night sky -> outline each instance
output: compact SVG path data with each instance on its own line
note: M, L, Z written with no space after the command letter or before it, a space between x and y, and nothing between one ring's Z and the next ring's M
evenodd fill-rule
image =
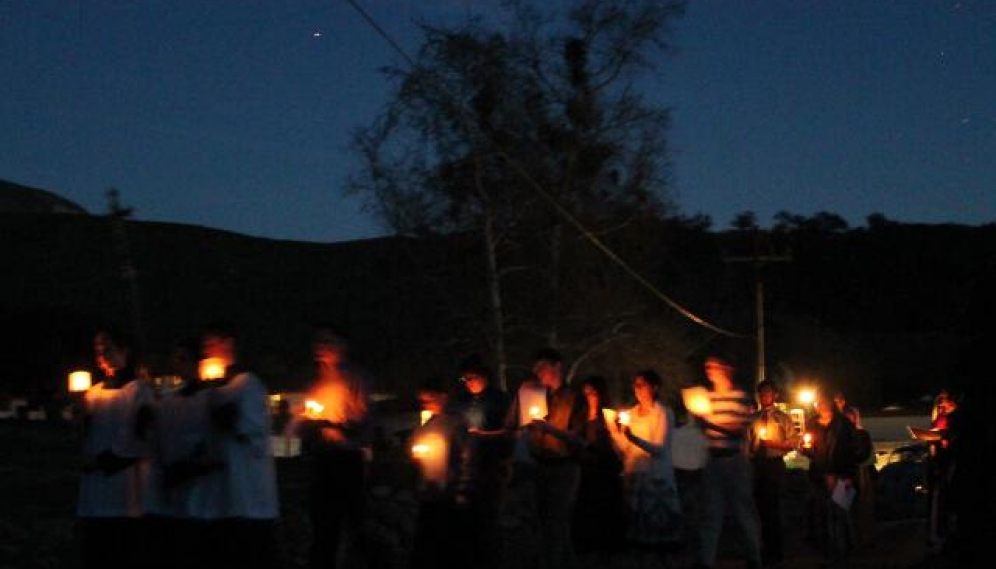
M370 237L385 231L340 190L359 162L347 149L349 132L372 121L389 92L377 69L401 60L344 0L5 0L0 7L0 178L57 192L96 213L105 210L105 189L116 186L139 219L197 224L272 238L329 241ZM872 211L902 221L980 223L996 222L996 3L990 0L694 0L674 28L677 52L659 61L657 75L643 83L651 100L673 109L674 191L684 213L709 213L721 228L739 211L754 210L765 225L779 209L804 214L832 210L859 226ZM480 9L493 13L498 0L359 0L393 37L413 53L419 42L417 22L453 23Z

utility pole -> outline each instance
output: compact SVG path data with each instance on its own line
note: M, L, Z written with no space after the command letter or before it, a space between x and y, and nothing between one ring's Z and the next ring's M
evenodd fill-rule
M762 241L766 242L760 230L755 229L754 250L752 256L742 257L727 257L723 260L728 263L750 263L754 269L755 291L755 337L757 360L756 383L760 383L766 380L765 309L764 283L762 270L764 265L775 263L791 261L791 255L761 254Z
M111 224L113 246L120 266L121 276L128 289L132 322L132 332L134 336L135 347L140 354L144 348L144 330L137 275L137 271L134 265L128 240L125 222L134 212L133 208L121 206L120 195L117 189L111 188L107 191L108 205L108 214Z

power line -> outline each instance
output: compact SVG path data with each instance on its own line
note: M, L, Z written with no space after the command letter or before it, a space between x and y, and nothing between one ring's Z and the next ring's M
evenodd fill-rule
M499 157L562 216L582 234L588 241L656 297L662 300L673 309L696 324L719 334L731 337L747 337L747 335L731 331L713 324L679 304L646 279L594 234L550 193L524 168L514 158L503 152L498 152ZM344 0L358 12L361 16L410 66L414 70L419 67L416 62L355 0ZM461 118L466 114L458 105L453 107Z

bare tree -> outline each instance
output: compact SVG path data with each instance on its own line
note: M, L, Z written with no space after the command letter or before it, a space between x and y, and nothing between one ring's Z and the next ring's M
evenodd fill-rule
M533 2L515 1L505 4L508 26L502 30L473 20L457 28L424 27L424 39L412 67L386 69L396 88L390 102L373 124L355 133L355 147L364 159L364 170L353 179L352 189L366 194L387 225L398 233L412 235L459 233L479 236L484 254L490 317L487 338L503 383L505 378L509 325L521 324L553 345L564 343L559 329L572 307L563 287L570 259L562 213L547 206L552 198L594 232L612 231L639 217L658 216L674 211L668 195L667 111L647 104L636 86L641 74L652 69L654 56L668 49L669 23L683 11L681 3L658 0L575 0L544 9ZM538 314L535 302L526 310L510 300L508 277L529 268L530 293L545 300L545 314ZM588 344L602 347L605 334L602 339ZM608 329L620 329L615 318Z

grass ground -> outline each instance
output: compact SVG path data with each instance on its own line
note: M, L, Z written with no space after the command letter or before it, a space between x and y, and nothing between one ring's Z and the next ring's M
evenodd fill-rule
M69 426L52 424L5 422L0 427L0 569L33 569L72 567L74 563L73 515L76 498L78 465L77 443ZM368 531L372 545L369 566L388 569L405 567L416 505L410 487L410 477L403 458L398 452L385 452L374 463L370 496L371 513ZM942 568L945 560L927 555L922 519L878 521L870 543L856 550L848 566L854 569ZM305 508L306 470L298 458L277 461L282 507L280 533L287 569L304 567L310 534ZM501 523L503 531L502 567L527 567L536 557L537 527L530 513L527 487L513 485ZM805 517L805 483L799 472L788 483L785 498L787 556L785 568L818 568L821 559L802 539ZM608 564L594 559L581 559L582 566L618 569L657 568L657 560L634 553L617 555ZM724 534L720 568L739 567L736 532L732 527ZM672 564L679 568L692 565L689 554L678 554Z

